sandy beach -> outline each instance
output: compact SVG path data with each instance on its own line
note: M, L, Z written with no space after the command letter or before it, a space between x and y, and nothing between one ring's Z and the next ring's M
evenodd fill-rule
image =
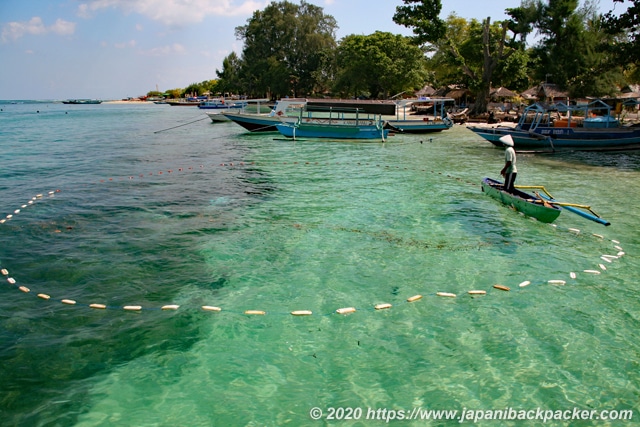
M132 100L106 100L102 102L104 103L113 104L149 104L153 103L152 101Z

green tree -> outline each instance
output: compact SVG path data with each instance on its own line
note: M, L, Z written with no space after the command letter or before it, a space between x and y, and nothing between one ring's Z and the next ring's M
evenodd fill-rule
M387 98L391 95L421 87L425 80L426 74L424 51L416 45L412 44L409 38L399 35L394 35L388 32L376 32L368 36L360 35L349 35L341 41L336 54L337 73L335 87L336 91L347 96L359 96L365 94L372 98Z
M215 93L216 89L217 81L215 80L209 80L198 83L193 83L188 86L182 90L182 96L200 96L204 95L208 93Z
M173 99L177 99L181 97L184 92L184 90L180 88L174 88L176 89L171 89L166 91L167 94L169 94L169 98Z
M604 46L606 49L610 49L614 54L617 60L620 65L634 64L640 66L640 0L628 0L629 6L627 11L617 16L611 11L606 14L602 19L603 27L609 35L619 36L619 38L615 43ZM622 3L626 0L614 0L614 2Z
M241 78L248 91L255 95L271 93L275 96L311 94L317 86L317 70L322 65L324 52L328 49L335 49L336 43L334 34L337 26L334 18L323 13L323 9L302 0L300 6L286 1L277 3L273 2L262 11L256 11L245 26L236 27L236 37L245 41L242 56Z
M216 70L216 74L218 78L217 90L223 93L237 93L235 94L245 93L241 79L241 72L242 62L235 52L233 52L223 59L222 71Z
M533 70L533 75L536 80L553 82L569 92L570 97L601 96L613 93L616 85L622 78L621 69L609 66L609 52L597 48L611 40L601 28L600 19L592 3L588 3L582 8L578 9L578 0L549 0L548 3L538 2L538 11L535 26L542 38L532 49L532 56L537 58L537 66Z
M476 90L476 100L472 114L477 114L486 112L489 99L489 95L493 74L500 62L508 59L521 45L515 42L515 36L508 40L507 35L509 30L516 31L517 27L509 25L507 21L492 25L489 17L482 22L481 31L469 31L471 38L460 44L460 40L456 40L453 34L446 30L446 24L439 17L441 6L440 0L403 0L406 6L397 6L393 21L404 26L412 27L418 43L440 43L440 49L447 49L464 74L469 78L471 88ZM470 54L466 56L462 53L466 50ZM483 56L478 60L478 52ZM473 49L467 49L472 46L478 46Z
M393 21L398 24L412 29L417 44L434 43L445 37L447 33L446 24L439 16L442 8L441 0L403 0L405 6L397 6L396 11L393 17Z

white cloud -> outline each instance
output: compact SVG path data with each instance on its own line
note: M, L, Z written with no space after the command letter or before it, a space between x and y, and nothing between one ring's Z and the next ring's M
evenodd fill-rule
M53 25L49 27L49 31L59 35L70 35L74 34L76 24L72 22L66 21L62 19L57 19Z
M149 50L141 51L141 54L148 56L159 56L180 55L186 53L185 47L177 43L173 43L173 44L161 47L155 48Z
M16 40L27 34L32 35L44 35L50 33L61 35L72 35L75 31L75 23L59 19L52 25L48 27L44 25L43 20L39 17L32 17L29 21L17 22L10 22L4 25L2 29L2 33L0 37L3 43Z
M131 41L120 43L115 43L114 46L119 49L127 48L128 47L132 48L136 46L136 41L134 40L129 40Z
M172 27L180 27L195 23L202 22L206 16L235 16L250 15L256 10L263 9L270 2L266 0L89 0L79 5L77 14L82 17L88 18L102 9L113 8L120 9L126 14L138 14Z

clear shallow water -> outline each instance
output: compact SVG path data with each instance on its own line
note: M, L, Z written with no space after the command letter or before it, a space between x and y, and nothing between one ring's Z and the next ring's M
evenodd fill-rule
M576 154L557 156L519 156L519 184L545 184L557 199L590 204L614 225L606 228L565 211L551 228L516 214L480 192L481 177L498 175L504 155L461 127L433 136L394 136L388 144L274 140L276 135L250 135L234 124L213 124L195 109L153 105L68 106L60 104L3 105L0 115L0 217L14 216L0 226L0 264L17 283L0 286L0 409L5 425L369 425L366 409L550 409L632 410L638 418L639 378L638 227L640 154ZM359 407L365 411L360 421L312 421L308 411L312 408ZM617 239L627 255L609 264L599 256L618 252L611 239ZM312 310L312 317L291 317L292 310ZM346 317L334 312L344 306L358 309ZM582 271L599 268L604 263L608 269L597 276ZM202 305L221 306L221 313L204 312ZM487 296L471 298L468 290L487 290ZM244 310L265 310L265 316L245 316ZM141 312L125 312L124 305L142 305ZM31 206L19 208L37 194L45 195ZM159 311L166 304L180 304L178 311ZM553 278L568 281L564 287L547 284ZM373 310L378 303L394 304L390 310ZM90 309L89 303L106 304L110 310ZM456 293L456 299L435 296L437 292ZM511 292L495 290L493 284L509 285ZM34 296L41 291L52 296L48 302ZM419 293L425 297L410 304L406 299ZM77 300L74 306L59 303L62 298ZM396 424L424 425L425 421L403 421Z

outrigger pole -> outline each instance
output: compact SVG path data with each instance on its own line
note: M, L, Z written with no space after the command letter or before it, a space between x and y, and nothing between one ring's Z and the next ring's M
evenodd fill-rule
M561 206L567 210L572 212L585 218L604 225L608 227L611 223L601 218L590 206L571 203L557 202L552 195L548 192L544 186L524 186L516 185L515 188L522 189L537 189L542 191L546 195L539 195L543 200L554 205Z

